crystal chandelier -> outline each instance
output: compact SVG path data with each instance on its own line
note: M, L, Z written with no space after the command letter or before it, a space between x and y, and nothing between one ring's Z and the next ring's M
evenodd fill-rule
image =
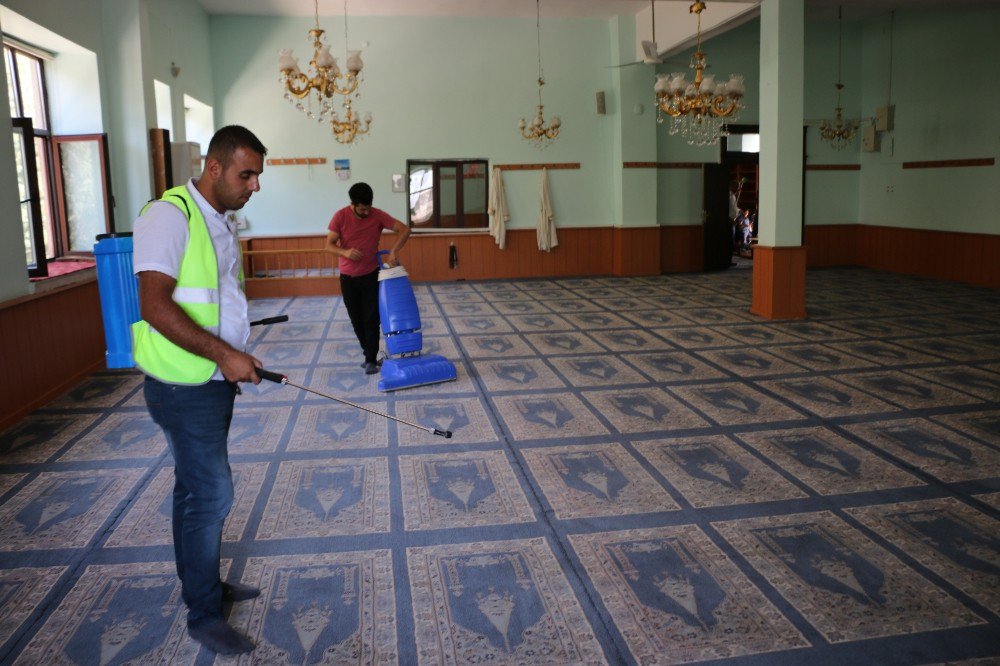
M284 97L294 104L297 109L305 112L308 118L323 122L329 121L335 136L340 143L351 143L355 137L368 133L372 116L367 113L363 123L351 109L351 95L357 98L363 63L360 50L348 50L345 63L347 73L342 72L324 39L324 31L319 25L318 0L314 0L315 27L308 32L314 51L308 73L301 71L291 48L279 51L279 82L284 86ZM336 93L344 96L345 118L341 120L332 99ZM347 0L344 6L345 50L347 45Z
M697 14L697 45L690 66L695 72L694 81L687 83L684 73L658 74L654 89L657 106L657 122L662 124L667 120L663 114L670 117L669 131L671 135L680 132L690 145L702 145L715 144L725 132L723 126L724 119L731 121L736 119L743 108L742 99L745 91L742 75L730 75L728 82L716 82L714 75L703 75L707 66L704 52L701 48L700 21L702 12L707 5L699 0L690 5L689 12Z
M535 143L536 147L543 148L547 146L548 142L557 138L561 127L561 119L557 116L553 117L547 127L543 116L542 87L545 83L542 71L540 39L540 0L536 0L536 30L538 53L538 77L537 81L538 93L537 115L529 122L521 118L518 125L522 137Z
M846 147L854 139L859 123L852 121L844 121L842 117L841 92L844 86L841 82L842 54L842 7L838 7L838 79L835 85L837 90L837 105L835 109L835 118L832 122L824 119L820 126L820 137L825 141L829 142L834 149L840 150Z
M344 100L345 112L343 121L334 111L330 124L336 140L340 143L345 144L349 144L353 143L355 139L367 134L369 131L372 118L370 113L366 113L363 122L354 113L351 108L351 101L349 97Z

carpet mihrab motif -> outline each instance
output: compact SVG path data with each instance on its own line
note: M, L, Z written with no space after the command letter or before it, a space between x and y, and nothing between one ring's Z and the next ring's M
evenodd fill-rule
M763 321L748 312L752 277L747 271L635 278L610 277L414 284L424 326L424 350L455 361L459 381L385 393L360 368L362 356L340 298L286 298L251 301L251 318L288 314L289 323L253 329L250 352L295 382L427 428L453 431L450 439L269 381L242 387L229 435L236 498L223 531L223 576L261 588L261 597L226 608L230 622L253 638L258 649L238 659L216 659L187 636L171 541L173 461L143 402L141 376L134 372L99 372L0 434L0 664L488 664L877 663L882 664L995 663L1000 649L1000 293L976 287L852 269L809 272L807 321Z

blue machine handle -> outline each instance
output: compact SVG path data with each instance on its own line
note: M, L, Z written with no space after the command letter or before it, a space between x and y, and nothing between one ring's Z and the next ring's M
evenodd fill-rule
M390 251L384 250L379 250L376 254L376 259L378 268L381 269L383 268L383 264L380 258L381 255L388 255Z

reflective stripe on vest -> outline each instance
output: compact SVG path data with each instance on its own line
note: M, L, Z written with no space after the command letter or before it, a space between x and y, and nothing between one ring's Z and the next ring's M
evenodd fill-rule
M198 206L185 186L179 186L166 191L160 199L178 207L187 219L189 235L172 298L197 325L216 336L220 333L220 302L218 261L206 222ZM173 384L195 385L207 383L218 368L213 361L193 354L176 345L150 326L147 321L141 320L132 325L133 351L137 366L145 373L162 381Z

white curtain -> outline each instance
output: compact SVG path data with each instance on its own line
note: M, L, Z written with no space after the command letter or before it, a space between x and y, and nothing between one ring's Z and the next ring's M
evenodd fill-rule
M558 245L558 241L550 197L549 191L547 169L543 167L541 178L541 189L540 208L537 229L537 240L539 250L547 252Z
M505 248L506 223L510 218L507 207L501 168L494 167L491 174L488 208L489 222L489 233L495 240L501 250Z

